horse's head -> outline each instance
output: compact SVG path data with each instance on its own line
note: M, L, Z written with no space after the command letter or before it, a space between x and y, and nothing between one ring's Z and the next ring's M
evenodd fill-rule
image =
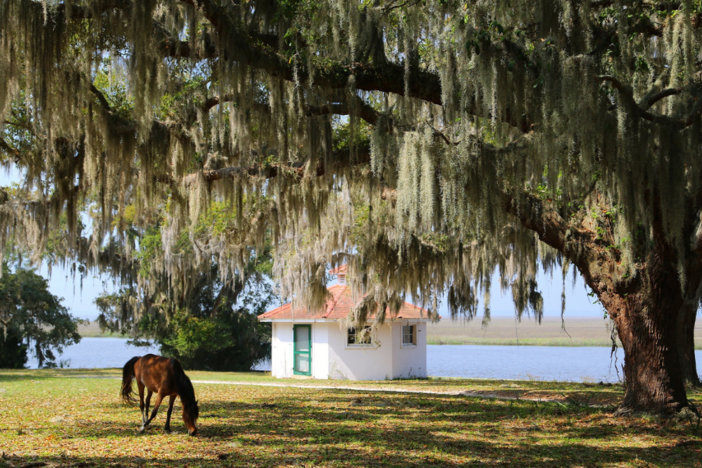
M198 402L196 401L187 405L183 405L183 420L190 436L193 436L197 434L197 430L196 423L199 416L199 411Z

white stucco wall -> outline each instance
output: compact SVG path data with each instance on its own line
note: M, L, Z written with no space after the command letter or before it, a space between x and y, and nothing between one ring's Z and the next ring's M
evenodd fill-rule
M291 323L274 323L272 325L272 338L271 373L273 377L280 378L289 377L292 375L293 357L293 331Z
M328 332L330 323L314 323L312 326L312 373L314 378L323 379L329 379L329 368L328 364L329 358L329 336Z
M427 352L426 343L426 336L427 330L426 323L409 321L399 321L393 324L393 378L427 378L426 354ZM417 329L416 336L416 346L402 346L402 325L416 325Z
M347 329L336 323L330 323L329 328L329 377L333 379L366 380L377 380L392 379L392 346L390 345L392 338L391 328L386 324L378 330L377 339L380 346L360 347L347 347Z
M363 347L347 346L347 329L334 322L295 322L295 324L310 324L312 341L312 377L320 379L378 380L414 377L426 377L426 324L419 322L409 322L417 325L417 347L402 347L401 341L402 325L408 321L398 321L392 324L388 323L380 327L375 338L377 346ZM294 353L293 338L293 322L272 322L272 376L278 378L293 377L293 357Z

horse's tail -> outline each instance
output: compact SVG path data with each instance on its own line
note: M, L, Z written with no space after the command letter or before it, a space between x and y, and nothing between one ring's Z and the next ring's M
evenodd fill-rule
M189 378L185 373L179 361L174 358L169 358L169 364L173 370L177 387L177 391L184 405L196 404L196 401L193 386Z
M121 392L121 396L123 400L127 403L131 403L136 401L134 395L132 382L135 378L134 367L135 363L140 359L140 356L136 356L131 359L124 365L123 370L123 374Z

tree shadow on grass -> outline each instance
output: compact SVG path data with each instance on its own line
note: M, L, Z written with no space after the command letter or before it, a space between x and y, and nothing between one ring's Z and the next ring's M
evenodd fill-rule
M91 438L98 447L102 438L120 438L120 444L159 446L174 459L119 457L106 459L73 457L40 459L62 467L82 462L93 463L97 466L265 466L288 465L389 466L610 466L617 465L696 466L702 458L702 445L699 438L677 428L669 434L663 424L642 424L642 420L613 418L602 409L520 401L510 403L476 398L405 394L381 395L339 390L324 390L311 399L293 392L269 393L246 401L214 400L202 402L198 436L192 439L184 437L179 405L174 409L172 425L177 434L164 437L165 407L144 436L136 432L140 413L134 409L134 422L99 422L99 413L112 413L125 406L112 402L97 407L96 424L83 423L65 430L64 439ZM659 440L660 447L623 441L630 435L644 436L641 440ZM180 457L167 449L178 444L193 448ZM24 457L16 466L36 460ZM686 439L686 444L675 446L680 439Z
M52 378L56 378L56 376L48 374L26 374L21 370L16 373L11 370L0 369L0 384L9 383L19 382L34 381L38 382Z
M42 381L52 379L76 378L91 379L99 379L114 380L117 376L113 369L0 369L0 383L7 383L27 381Z
M403 444L400 450L393 446L370 448L358 443L351 447L338 444L326 444L312 443L295 445L285 450L271 450L266 444L243 446L196 455L181 457L120 456L110 457L55 456L33 457L17 457L9 454L4 466L20 466L31 463L43 462L49 467L61 468L76 467L181 467L188 466L211 467L246 466L310 466L317 465L385 467L458 466L474 467L483 466L557 467L603 467L623 465L644 466L649 465L674 467L699 465L699 449L659 447L626 447L602 448L579 444L564 444L556 446L542 446L526 443L509 446L496 442L471 441L458 443L450 440L427 440L428 449L420 453L410 444Z

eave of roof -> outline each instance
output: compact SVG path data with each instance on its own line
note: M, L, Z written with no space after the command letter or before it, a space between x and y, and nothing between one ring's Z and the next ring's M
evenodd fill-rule
M338 323L338 319L328 319L306 318L259 318L259 321L263 323L334 323ZM430 320L425 317L421 318L415 317L393 317L385 319L387 324L396 321L423 322L427 322ZM367 322L371 323L375 322L375 319L368 319Z
M353 306L351 291L347 285L336 285L328 288L331 297L327 302L323 308L318 311L310 313L304 308L292 309L292 304L288 303L284 304L279 307L258 316L258 320L266 322L273 321L284 321L288 322L297 321L334 321L347 318ZM397 315L393 317L388 316L389 320L399 319L408 320L419 320L424 321L428 320L428 311L412 304L405 302L401 307ZM369 321L375 321L375 313L368 317Z
M348 264L343 264L331 270L328 273L332 275L338 275L340 274L344 275L348 273Z

